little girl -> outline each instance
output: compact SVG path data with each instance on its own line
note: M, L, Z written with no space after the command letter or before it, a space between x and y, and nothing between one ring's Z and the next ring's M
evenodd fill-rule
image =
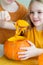
M15 34L15 30L14 23L15 22L19 19L21 19L26 15L28 11L24 6L20 4L15 0L1 0L0 5L0 32L1 30L0 35L0 43L2 43L7 39Z
M26 34L28 41L29 39L28 43L32 44L31 45L30 47L24 47L19 49L23 50L27 50L23 52L18 52L19 56L20 59L23 60L27 59L31 61L29 61L28 61L27 65L37 65L37 64L36 60L37 62L36 58L32 59L32 58L37 56L41 54L42 52L43 54L43 48L42 50L43 46L43 0L31 0L29 7L29 15L30 21L32 25L32 28L29 30L28 31ZM31 57L31 60L30 59Z

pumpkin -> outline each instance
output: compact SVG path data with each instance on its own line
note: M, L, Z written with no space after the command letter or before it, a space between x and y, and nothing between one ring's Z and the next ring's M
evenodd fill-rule
M24 51L26 50L20 50L20 47L29 47L31 45L26 41L28 40L16 40L18 41L13 42L15 41L6 41L4 45L4 52L5 56L9 59L18 60L20 60L20 58L18 58L18 52Z
M43 54L41 54L40 56L39 54L38 61L39 65L43 65Z

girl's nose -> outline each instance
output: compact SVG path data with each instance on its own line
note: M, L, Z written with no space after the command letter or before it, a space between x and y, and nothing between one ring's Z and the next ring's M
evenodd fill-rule
M39 16L38 15L36 11L33 16L35 19Z

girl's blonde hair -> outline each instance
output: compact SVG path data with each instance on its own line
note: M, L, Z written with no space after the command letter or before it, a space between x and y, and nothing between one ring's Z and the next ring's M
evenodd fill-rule
M30 2L30 6L34 1L37 1L41 3L43 3L43 0L31 0Z

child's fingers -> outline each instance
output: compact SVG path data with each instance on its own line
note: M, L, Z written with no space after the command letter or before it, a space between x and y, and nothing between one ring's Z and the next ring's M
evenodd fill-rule
M17 57L22 58L24 58L28 56L26 55L20 55Z
M23 57L25 58L21 58L20 60L25 60L29 58L27 57Z
M27 50L31 47L21 47L20 50Z
M20 50L28 51L34 49L36 47L32 46L28 46L30 47L21 47Z
M28 55L21 55L17 57L21 59L19 60L25 60L29 58Z
M27 41L31 46L35 46L34 43L30 42L32 41L27 40Z
M23 52L18 52L19 56L21 54L27 54L27 52L25 51Z

